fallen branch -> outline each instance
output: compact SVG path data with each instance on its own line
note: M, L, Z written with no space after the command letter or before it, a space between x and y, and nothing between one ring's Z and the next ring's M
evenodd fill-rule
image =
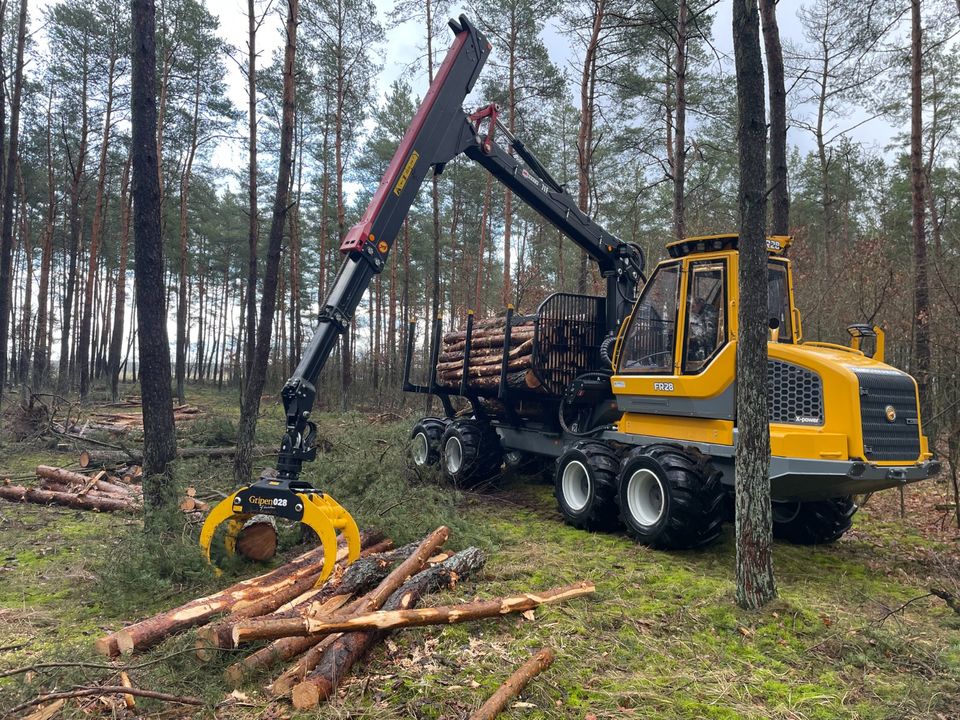
M198 706L204 703L198 698L187 696L178 696L166 693L136 688L131 688L120 686L103 686L101 687L82 687L67 691L50 693L20 704L7 711L7 715L12 715L27 708L54 700L114 694L131 695L181 704Z
M945 590L938 588L930 588L930 594L943 600L955 613L960 614L960 601L951 593Z
M470 716L469 720L492 720L504 710L509 702L518 696L530 681L534 677L550 666L555 658L554 652L549 647L545 647L519 667L483 705Z

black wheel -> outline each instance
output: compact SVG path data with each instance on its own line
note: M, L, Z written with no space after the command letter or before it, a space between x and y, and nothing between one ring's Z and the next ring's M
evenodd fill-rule
M411 431L409 447L410 456L414 465L419 468L425 468L435 464L439 461L441 440L447 425L447 421L434 417L426 417L419 420L413 427Z
M721 476L705 458L694 456L675 446L658 444L632 450L624 459L620 472L617 498L621 518L629 534L643 544L662 549L683 549L703 546L715 540L720 533L724 515L724 489L721 483Z
M488 424L473 419L461 418L449 424L443 434L440 445L441 449L441 462L444 478L457 486L464 487L471 486L489 479L499 473L502 461L502 451L499 438Z
M561 513L568 524L585 529L604 529L616 525L616 510L615 501L617 472L620 464L618 455L609 445L598 441L583 440L576 443L564 452L557 461L555 479L555 493Z
M858 508L851 497L845 496L818 501L798 502L773 502L773 533L775 538L803 545L828 544L836 541L852 527L852 519Z

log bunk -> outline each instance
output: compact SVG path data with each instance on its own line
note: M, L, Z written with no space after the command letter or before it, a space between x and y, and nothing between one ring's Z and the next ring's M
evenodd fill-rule
M208 663L227 650L242 656L225 669L226 682L234 688L274 673L263 690L277 701L290 701L296 709L311 709L334 696L355 665L393 629L479 620L523 612L540 605L574 599L594 592L593 584L586 582L551 590L521 593L515 596L423 608L416 607L429 594L454 587L484 567L487 557L475 547L452 553L441 550L450 532L441 526L417 543L394 549L392 541L375 532L361 533L361 559L345 566L346 544L339 546L337 569L325 583L316 586L323 560L322 548L313 549L262 575L234 584L210 596L199 598L99 638L95 649L110 659L144 651L181 632L196 627L196 661ZM495 697L515 697L522 685L512 677ZM523 683L548 665L540 658L534 671L527 668ZM492 706L488 702L481 710L488 713Z
M431 344L426 383L421 385L410 382L416 331L415 321L410 323L407 336L403 381L404 392L438 395L448 418L456 414L450 398L456 396L467 398L474 412L512 421L520 419L549 420L556 415L562 390L577 376L588 368L597 366L603 330L597 314L603 310L594 298L568 300L565 296L546 300L533 315L518 315L510 305L502 316L478 319L469 311L464 328L443 333L441 317L434 320L431 330Z

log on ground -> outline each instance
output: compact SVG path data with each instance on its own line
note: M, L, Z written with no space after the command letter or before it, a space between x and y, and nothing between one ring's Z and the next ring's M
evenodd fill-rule
M530 681L534 677L551 665L555 658L554 652L548 646L540 650L516 670L492 696L475 712L470 716L469 720L492 720L504 710L509 702L518 696Z
M49 490L12 485L0 485L0 498L14 502L29 502L37 504L55 504L78 509L99 511L116 512L139 513L141 509L129 499L109 497L101 495L93 496L88 495L82 496L72 493Z
M302 709L314 707L331 696L339 684L349 673L354 664L364 656L368 650L384 638L387 632L379 631L357 632L341 635L331 642L317 667L292 688L292 697L295 708ZM426 594L454 586L459 579L466 577L483 567L487 558L477 548L469 548L454 555L442 563L416 575L395 591L383 606L389 611L400 611L412 608Z

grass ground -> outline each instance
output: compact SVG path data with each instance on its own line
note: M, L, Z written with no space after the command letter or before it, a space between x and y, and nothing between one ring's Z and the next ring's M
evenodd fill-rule
M946 486L930 483L907 490L908 516L900 521L898 493L874 496L857 516L854 530L832 547L809 548L778 544L774 552L780 599L761 612L742 612L733 603L734 541L729 527L718 544L699 552L669 553L647 550L618 533L590 535L561 524L549 486L518 477L484 493L458 494L410 471L402 455L408 421L373 412L320 416L320 429L331 449L306 474L354 512L362 527L381 527L399 542L418 538L442 522L452 528L450 546L481 545L490 555L484 574L429 602L476 596L487 597L590 579L597 584L596 596L537 611L535 619L511 618L446 628L403 630L373 652L330 704L308 718L464 718L534 649L546 643L557 649L557 663L531 684L511 718L960 718L960 618L935 597L924 597L932 585L960 594L960 534L935 504L946 502ZM213 579L195 550L196 527L188 524L159 541L145 536L137 519L0 502L0 669L70 661L104 662L91 651L96 635L190 598L234 578ZM242 719L290 717L289 706L268 704L257 680L232 696L220 676L230 658L203 666L192 655L192 634L186 633L131 661L130 675L137 686L200 697L207 703L200 715ZM0 711L42 692L113 678L114 669L59 667L0 679ZM190 401L207 409L206 417L181 430L182 442L219 444L229 439L236 410L231 395L196 389ZM4 446L0 462L3 476L29 476L37 463L67 464L77 452L42 440ZM206 493L230 490L230 463L193 461L178 464L176 478ZM261 423L261 440L270 444L280 425L278 407L270 404ZM140 713L171 714L171 706L141 701ZM92 712L71 704L67 717L89 717Z

